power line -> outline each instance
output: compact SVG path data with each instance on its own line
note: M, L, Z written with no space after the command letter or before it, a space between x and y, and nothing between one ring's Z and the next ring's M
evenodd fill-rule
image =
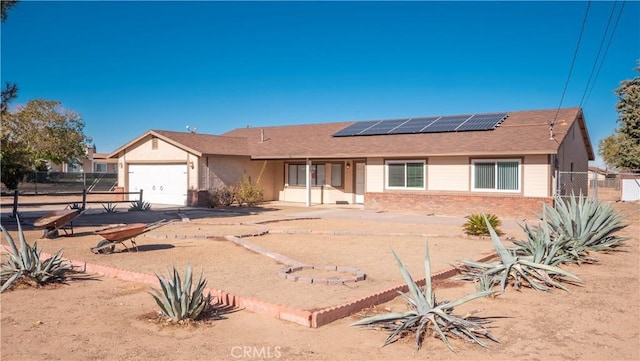
M599 61L601 52L603 48L611 23L617 4L617 2L614 2L611 10L605 30L603 34L593 66L590 74L583 94L580 103L581 108L585 98L588 90L590 86L594 74ZM593 80L595 85L595 78L594 80Z
M627 1L623 1L618 13L614 27L612 31L604 53L603 57L596 73L595 79L596 79L597 79L602 68L603 64L616 31L622 14L623 9ZM587 102L592 92L595 85L595 80L594 79L594 83L591 86L588 93L586 99L585 97L585 102Z
M564 99L566 92L573 70L578 53L585 27L588 18L589 8L590 10L591 1L588 1L583 20L581 29L574 53L572 61L569 72L563 91L559 105L557 109L556 114L552 122L550 123L552 127L557 119L558 115Z

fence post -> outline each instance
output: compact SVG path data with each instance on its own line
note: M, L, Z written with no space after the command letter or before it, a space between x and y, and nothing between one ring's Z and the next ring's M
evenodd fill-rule
M594 196L597 201L598 199L598 185L599 187L598 173L594 171L593 170L593 175L592 179L594 180Z
M17 188L14 192L13 208L12 212L14 219L17 215L18 209L18 192Z
M143 189L140 189L140 194L139 199L141 205L143 202Z

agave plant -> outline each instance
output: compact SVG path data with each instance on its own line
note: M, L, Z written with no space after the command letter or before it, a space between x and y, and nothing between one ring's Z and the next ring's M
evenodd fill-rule
M486 216L482 214L471 214L473 215L466 216L467 222L463 225L463 229L466 234L478 236L488 236L489 232L484 218ZM486 217L496 233L500 235L503 232L498 228L501 224L501 222L497 216L492 214L487 214Z
M588 261L593 260L589 255L589 252L612 251L629 238L617 237L615 233L628 226L622 223L625 218L610 206L594 199L589 199L581 194L577 197L573 195L566 201L557 194L554 198L554 206L544 205L543 213L546 214L546 222L555 236L566 238L570 242L566 247L566 251L573 256L574 262Z
M105 203L107 204L102 204L103 210L104 208L105 213L116 213L116 210L117 204L111 203Z
M473 342L485 347L489 347L481 338L485 338L497 342L483 325L487 319L456 316L452 314L453 308L475 299L491 295L494 291L477 292L452 301L437 302L432 288L428 245L426 245L424 265L425 269L425 285L423 289L414 281L405 266L394 251L392 251L404 279L408 287L409 293L398 292L409 302L410 310L403 312L395 312L367 317L352 324L352 326L365 326L374 327L381 326L392 331L385 341L384 346L403 336L407 331L415 331L416 343L418 350L421 346L425 335L430 330L439 336L449 349L454 350L447 338L446 333Z
M27 243L20 223L18 215L17 220L20 248L19 250L13 238L7 230L0 224L0 227L11 249L9 255L9 259L3 262L0 268L0 279L2 283L0 290L1 293L8 289L18 281L23 280L34 285L38 286L50 283L61 283L67 281L71 275L81 273L74 269L72 264L62 258L63 252L59 251L51 257L43 261L40 259L41 251L38 247L36 241L32 247Z
M537 290L549 291L551 286L568 291L560 282L567 281L564 277L570 278L577 282L581 281L578 277L556 266L551 265L534 261L534 257L530 256L518 256L515 251L506 248L487 220L487 225L489 229L493 245L496 250L500 260L495 262L488 263L463 260L462 265L457 268L463 275L462 279L477 280L480 276L496 277L500 277L500 283L501 291L504 292L506 288L508 280L512 281L515 289L519 290L522 284L527 285Z
M187 265L184 281L182 281L178 272L174 266L173 271L170 279L156 275L161 286L161 290L156 289L152 289L153 293L151 294L160 308L161 313L173 322L177 322L185 320L196 320L211 304L211 294L204 295L204 289L208 281L202 279L202 272L199 277L194 287L193 287L191 266Z
M129 211L149 211L151 207L150 203L142 200L131 201L131 206L129 207Z
M574 258L566 251L570 246L570 239L563 236L552 236L547 223L545 211L543 209L542 221L541 225L531 228L527 224L521 226L527 237L527 241L512 240L515 246L516 254L520 256L530 256L533 262L554 266L558 266L559 264L566 263Z

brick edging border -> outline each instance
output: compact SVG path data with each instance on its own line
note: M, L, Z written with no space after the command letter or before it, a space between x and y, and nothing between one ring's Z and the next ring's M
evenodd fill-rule
M351 315L363 309L389 301L398 296L397 291L407 291L407 285L403 284L358 299L353 301L315 311L304 310L280 304L271 303L249 297L243 297L217 289L204 289L217 299L218 303L224 306L240 308L256 313L299 324L311 328L317 328L337 320ZM157 276L90 263L78 260L64 259L78 267L83 268L86 273L93 273L126 281L137 282L159 287ZM431 276L433 281L450 278L458 272L453 266L436 273ZM494 252L482 256L474 261L483 262L494 258L498 255ZM41 252L41 258L50 258L51 254ZM3 244L0 252L10 252ZM424 284L425 278L416 281L420 285Z

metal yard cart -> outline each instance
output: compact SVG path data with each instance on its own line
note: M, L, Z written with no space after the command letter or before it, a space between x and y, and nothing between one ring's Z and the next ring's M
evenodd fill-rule
M161 220L150 224L140 223L135 223L122 225L118 225L94 231L95 234L99 235L104 238L99 241L96 247L92 247L91 250L94 253L109 254L114 252L116 244L121 244L125 249L125 251L130 252L130 248L127 247L124 242L128 240L131 242L133 248L137 251L139 250L135 241L135 237L152 230L160 227L169 223L171 223L164 220Z
M45 215L33 222L33 226L37 228L43 228L44 230L43 238L55 238L59 236L59 230L62 229L65 233L65 235L73 235L73 220L81 215L86 210L82 209L66 209L62 210L52 211L45 214Z

